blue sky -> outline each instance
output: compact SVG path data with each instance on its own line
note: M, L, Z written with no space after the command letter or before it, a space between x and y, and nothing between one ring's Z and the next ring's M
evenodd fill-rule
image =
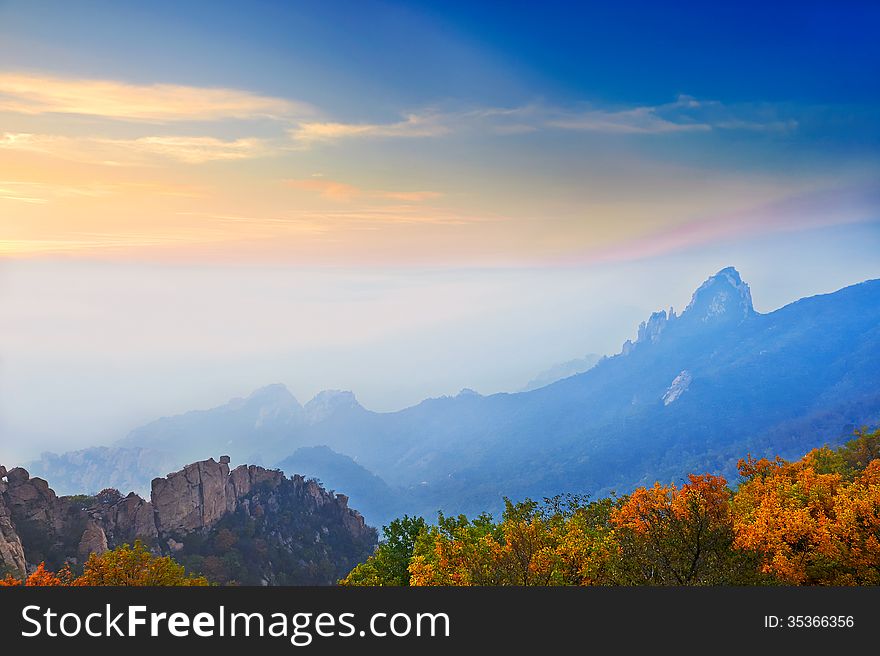
M369 103L423 103L446 97L495 103L520 103L539 95L558 102L591 100L656 104L680 93L732 102L771 101L822 103L877 102L880 52L876 37L880 8L871 2L622 2L618 3L526 2L248 2L179 3L161 0L149 3L121 2L2 2L5 64L148 81L171 74L181 83L255 86L267 93L296 95L306 85L317 102L334 100L344 85Z
M0 435L25 438L35 450L108 441L150 417L210 405L267 383L283 381L303 400L324 387L352 388L369 408L389 410L468 386L485 393L517 388L545 367L592 352L613 353L653 309L682 304L704 277L728 265L739 266L761 311L880 275L880 4L864 2L735 3L319 2L0 2L0 298L8 312L0 330Z

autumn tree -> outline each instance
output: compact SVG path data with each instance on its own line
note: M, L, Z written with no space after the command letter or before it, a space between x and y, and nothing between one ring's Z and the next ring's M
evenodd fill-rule
M840 585L880 583L880 461L876 457L880 432L859 431L855 440L834 451L826 447L813 450L800 460L790 463L778 458L774 460L746 458L738 464L744 480L734 499L735 546L760 552L762 570L789 584L823 584Z
M733 551L734 531L730 509L731 493L723 476L705 475L689 475L688 482L681 486L656 484L652 487L636 489L612 515L621 551L619 583L662 585L713 585L727 583L742 583L753 570L748 553L737 553Z
M99 555L93 553L86 562L82 576L75 577L67 564L56 573L49 571L42 562L24 581L10 576L0 580L0 586L200 586L209 585L205 578L185 574L184 568L169 557L158 557L150 553L139 540L133 547L126 544Z
M133 547L126 544L100 555L92 554L86 562L83 574L74 581L72 585L85 586L203 586L208 584L207 579L186 574L184 567L169 557L154 556L140 541L136 541Z
M12 576L8 575L0 581L0 587L7 587L24 585L30 587L51 587L69 585L72 578L69 568L65 567L57 575L46 568L45 563L41 562L33 572L23 581Z
M436 526L404 517L385 531L390 536L371 559L354 569L342 583L348 585L633 585L880 584L880 431L860 430L844 447L815 449L796 462L747 458L738 463L742 481L734 492L723 477L710 474L690 475L682 486L658 484L637 488L629 496L592 501L575 495L558 496L540 503L507 501L500 522L485 513L471 520L464 516L448 517L440 514Z
M428 527L417 539L409 567L411 586L439 585L454 586L485 585L501 585L504 581L496 566L501 535L500 527L494 523L490 515L482 514L471 521L463 515L448 517L440 513L437 525Z
M437 526L431 527L420 536L410 567L413 585L576 585L606 582L606 563L617 556L617 548L608 521L611 501L588 503L585 498L569 495L545 500L543 504L528 500L516 504L506 499L501 522L495 523L489 515L482 515L473 520L462 517L450 518L440 515Z

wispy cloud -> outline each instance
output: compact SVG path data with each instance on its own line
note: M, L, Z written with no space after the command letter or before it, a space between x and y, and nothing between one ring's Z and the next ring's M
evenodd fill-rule
M417 203L442 197L442 193L433 191L381 191L379 192L373 192L379 197L391 200L395 200L405 202L413 202Z
M289 135L298 145L307 146L322 142L331 142L359 138L434 138L474 129L497 135L512 134L535 131L541 127L541 115L534 104L511 108L488 107L449 111L442 111L435 108L429 108L403 114L399 120L386 123L347 123L327 121L304 121L287 131Z
M164 182L135 181L99 182L80 181L75 184L69 181L0 180L0 199L13 200L41 204L61 200L68 201L79 198L103 199L118 196L144 195L183 198L199 198L205 196L205 190L190 185Z
M55 135L24 133L2 133L0 137L0 149L27 151L51 155L74 161L112 165L143 164L148 156L160 156L191 164L222 160L241 160L265 156L275 152L265 140L254 138L227 140L204 136L148 136L131 139L118 139L99 137L71 137Z
M102 144L136 152L160 155L188 163L201 163L211 161L249 159L264 156L271 152L264 139L244 138L232 140L223 140L212 137L156 136L127 140L100 140Z
M306 144L352 138L384 137L389 138L435 137L449 133L452 129L446 123L447 115L437 113L407 114L401 121L383 124L371 123L350 123L309 121L300 123L288 131L294 141Z
M560 112L558 116L547 118L544 123L548 127L571 130L596 132L608 134L662 134L688 132L702 132L714 130L748 130L757 131L794 129L797 125L796 121L781 119L766 107L758 107L747 105L729 106L717 101L705 101L681 94L675 101L662 104L610 109L591 107L578 111Z
M712 126L703 122L680 122L660 116L655 107L638 107L631 109L615 111L599 110L589 110L569 115L562 118L550 119L545 123L549 127L570 130L596 132L610 134L661 134L665 133L703 131L711 130Z
M395 201L410 203L417 203L438 198L443 195L439 192L433 191L393 191L364 189L350 184L328 179L321 177L314 177L303 179L289 179L284 181L285 185L292 188L314 192L327 199L346 202L358 199L375 199Z
M133 84L117 81L0 71L0 112L40 115L80 115L117 122L158 124L270 119L278 133L276 137L256 137L246 133L233 138L212 133L192 134L192 126L178 130L141 129L129 138L119 138L116 132L94 127L92 135L68 136L69 131L58 134L7 133L0 135L0 148L24 150L63 157L69 160L108 164L141 164L156 156L190 164L250 159L305 149L318 145L354 140L436 138L456 134L509 136L548 130L563 130L611 135L656 135L718 131L790 130L798 126L796 120L781 115L774 106L729 105L682 95L670 102L655 105L558 107L535 102L514 107L424 108L408 112L388 122L338 122L305 102L254 93L239 89L163 84ZM350 193L338 186L323 193L340 198Z
M323 197L331 200L340 201L348 201L362 194L362 190L355 186L348 184L322 178L310 178L306 179L293 179L285 180L284 184L289 187L296 189L314 192Z
M798 126L794 119L781 117L774 107L749 105L730 106L714 100L700 100L682 94L673 101L656 105L606 107L589 105L573 108L556 107L542 104L529 104L516 107L488 107L451 111L431 109L408 113L400 120L387 123L349 123L322 121L304 121L288 131L291 138L301 146L358 138L395 138L438 137L461 132L479 132L484 134L513 135L550 129L600 133L611 135L652 135L721 130L776 131L792 130Z
M830 188L798 194L743 210L702 217L619 243L612 247L588 253L582 258L593 262L631 260L657 256L709 243L747 238L763 234L780 233L856 223L876 222L880 208L880 187L869 185L858 185L845 187Z
M264 117L279 118L301 117L312 114L314 110L307 103L251 93L245 90L165 84L138 85L109 80L66 78L54 76L5 72L0 74L0 111L28 114L77 114L129 121L167 122L180 121L211 121L230 118L247 119Z
M29 203L30 204L40 204L47 203L49 199L35 196L22 195L21 190L0 187L0 200Z

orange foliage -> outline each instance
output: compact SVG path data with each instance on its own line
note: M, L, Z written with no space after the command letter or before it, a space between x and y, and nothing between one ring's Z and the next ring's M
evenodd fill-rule
M8 574L2 579L0 579L0 587L14 587L22 585L22 581L14 577L10 574Z
M599 505L607 511L608 503L581 506L567 513L550 513L533 502L527 501L520 504L508 503L502 521L496 525L483 518L474 521L441 519L439 527L433 527L421 536L410 564L410 585L418 586L433 585L459 586L478 585L588 585L599 581L603 561L616 553L611 531L600 519L605 516L595 508ZM587 514L590 508L599 518Z
M559 498L546 500L544 508L528 500L517 505L509 502L500 523L483 514L474 520L440 517L437 526L428 526L420 532L409 560L410 585L723 585L785 584L880 585L880 431L857 430L855 439L838 449L815 449L796 462L748 458L738 463L742 482L734 492L724 478L710 474L690 475L686 484L642 486L623 499L607 499L560 508ZM369 585L385 584L380 569L372 569Z
M791 584L823 584L840 585L880 583L880 460L874 460L850 482L841 471L820 472L835 454L827 449L815 449L799 461L791 463L749 459L740 462L740 470L747 479L740 487L734 500L735 546L761 552L763 571Z
M91 554L80 577L74 577L67 564L56 574L46 569L43 562L24 581L25 586L200 586L208 585L207 580L201 577L187 576L183 567L168 557L158 557L153 555L138 541L134 546L124 545L100 555ZM22 581L10 576L0 580L0 586L22 586Z

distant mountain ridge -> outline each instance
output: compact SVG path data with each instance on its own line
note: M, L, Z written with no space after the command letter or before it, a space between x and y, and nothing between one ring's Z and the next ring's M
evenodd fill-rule
M397 412L377 414L362 407L350 392L326 392L302 406L281 386L271 386L217 408L162 419L134 430L119 446L171 453L184 462L194 455L223 449L235 460L277 464L303 447L328 447L403 496L403 510L410 513L470 512L501 507L501 497L550 496L563 491L602 494L660 480L673 481L690 471L711 471L732 476L740 454L798 457L814 445L845 440L854 425L880 423L880 280L867 281L832 293L802 299L765 315L754 310L750 288L730 266L704 281L680 316L671 309L655 312L639 326L637 339L625 341L619 355L603 358L589 370L527 392L484 396L471 392L431 399ZM333 459L333 472L351 471L353 486L366 475ZM371 507L374 500L353 498L353 502ZM332 484L346 492L344 476Z
M567 361L553 366L539 373L526 384L521 391L529 391L540 388L571 376L584 373L593 367L600 361L602 356L592 353L583 357Z

